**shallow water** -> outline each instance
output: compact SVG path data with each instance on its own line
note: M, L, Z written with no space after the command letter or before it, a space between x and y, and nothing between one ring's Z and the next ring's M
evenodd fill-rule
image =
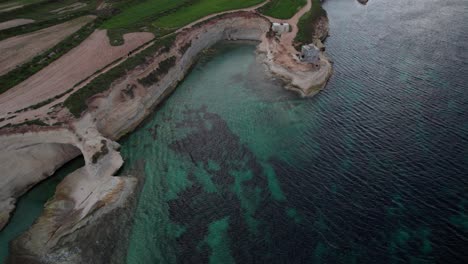
M313 98L302 99L282 89L280 84L265 76L262 67L255 62L253 46L225 44L209 51L174 93L146 123L121 143L127 169L135 169L135 163L147 176L136 215L127 263L377 263L462 263L468 251L468 93L466 89L467 53L467 2L462 0L437 1L433 0L395 1L372 0L365 7L352 0L329 0L324 5L330 16L331 37L327 40L327 49L335 64L335 72L325 91Z

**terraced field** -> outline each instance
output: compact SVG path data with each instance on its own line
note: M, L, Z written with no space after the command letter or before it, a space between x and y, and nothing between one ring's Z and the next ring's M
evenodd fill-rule
M2 62L0 66L0 75L2 75L21 64L31 59L40 53L54 46L67 37L80 29L84 25L92 21L96 17L92 16L83 16L70 21L34 32L19 36L13 37L3 41L0 41L0 59Z

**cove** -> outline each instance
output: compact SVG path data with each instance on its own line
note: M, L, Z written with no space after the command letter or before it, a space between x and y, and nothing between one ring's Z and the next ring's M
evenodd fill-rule
M242 241L231 237L233 231L247 239L251 236L268 234L263 223L266 216L257 216L259 208L280 212L288 223L295 220L287 214L285 197L270 159L279 154L286 159L288 144L293 143L284 136L292 134L302 125L291 110L301 105L294 105L301 102L294 93L285 91L280 84L270 80L265 74L263 66L255 61L255 45L224 43L207 50L192 71L177 89L146 123L121 142L122 146L121 152L126 162L124 172L138 170L146 177L135 219L128 256L128 263L177 262L176 256L181 256L194 263L233 263L236 252L231 250L233 245L241 246ZM203 210L204 205L216 210ZM184 247L180 247L179 241L183 241Z

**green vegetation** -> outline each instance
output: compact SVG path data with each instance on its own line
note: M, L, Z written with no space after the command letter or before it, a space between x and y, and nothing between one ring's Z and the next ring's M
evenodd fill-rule
M231 0L197 0L193 5L184 6L180 8L176 11L165 16L161 17L153 22L152 25L162 30L175 30L188 24L192 22L202 18L208 15L225 11L244 8L250 7L261 3L266 0L239 0L235 1Z
M87 110L87 99L97 94L108 90L113 81L125 75L127 71L133 70L136 66L146 63L148 57L152 55L159 50L161 52L167 52L173 44L176 35L170 35L159 40L149 47L134 56L129 58L117 66L93 80L85 86L70 96L65 100L64 104L75 117L79 117L83 111Z
M157 36L161 36L165 34L164 32L159 32L155 27L151 26L151 22L160 17L175 11L178 8L184 5L188 5L197 0L148 0L143 2L139 1L138 2L132 1L117 5L118 9L123 11L117 15L111 18L102 25L102 28L107 29L110 40L112 45L119 45L123 44L123 36L125 33L141 31L148 31L152 32Z
M141 84L145 86L149 86L159 81L160 76L165 74L174 66L176 61L176 57L173 56L159 63L158 68L150 73L149 75L143 78L138 80Z
M300 19L298 23L298 32L296 37L294 41L296 44L296 48L300 47L301 44L306 43L312 43L315 29L315 24L320 17L327 15L326 11L322 8L320 0L312 0L312 6L311 10L305 13Z
M280 19L288 19L292 17L301 8L307 4L307 0L273 0L258 9L263 14L272 17Z
M98 19L90 23L89 23L73 34L52 48L41 54L35 57L30 61L0 77L0 94L4 92L18 84L45 67L66 53L79 44L91 34L102 21L101 19Z

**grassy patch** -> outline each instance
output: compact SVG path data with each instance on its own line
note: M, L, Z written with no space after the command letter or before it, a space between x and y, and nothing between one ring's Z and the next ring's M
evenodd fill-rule
M140 1L135 4L133 1L123 6L120 6L119 9L123 9L123 11L110 19L103 24L102 28L108 29L131 28L138 26L144 26L146 21L149 19L153 20L159 14L177 7L187 2L192 2L189 0L149 0L142 2Z
M260 8L259 7L259 11L263 14L272 17L280 19L287 19L291 18L297 11L307 4L307 0L273 0L268 3Z
M101 75L76 92L71 95L65 100L64 104L75 117L79 117L87 108L87 99L97 94L108 90L113 81L125 75L127 71L133 70L136 66L146 63L147 57L154 55L159 49L162 52L166 52L170 49L176 37L172 35L161 39L156 42L155 43L138 54L128 59L119 65L113 68L107 72Z
M326 11L322 8L320 0L312 0L312 6L311 10L305 13L300 19L298 23L298 32L294 41L297 49L301 44L312 43L314 34L315 26L316 21L321 17L327 15Z
M175 30L188 24L192 22L202 18L208 15L225 11L244 8L250 7L261 3L266 0L235 0L237 1L229 0L197 0L194 4L182 7L178 9L174 12L160 18L156 20L152 23L153 26L161 30Z
M179 8L185 5L189 5L198 0L148 0L144 1L133 1L117 5L117 9L122 11L111 18L102 25L103 28L108 30L108 36L112 45L120 45L124 43L123 36L125 33L141 31L148 31L153 33L157 36L161 36L167 33L158 30L150 24L150 23L159 17L175 12Z
M52 48L37 56L28 62L0 77L0 94L8 90L42 69L78 45L89 36L102 21L99 17L97 20L89 23L73 34L62 41Z

